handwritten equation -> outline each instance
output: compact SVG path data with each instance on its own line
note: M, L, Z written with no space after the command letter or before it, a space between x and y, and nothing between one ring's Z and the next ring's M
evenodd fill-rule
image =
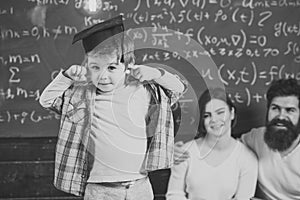
M36 0L14 1L4 0L0 7L1 26L0 31L1 52L0 59L1 82L0 93L1 104L6 103L12 106L20 100L27 101L37 105L29 110L0 108L0 123L18 123L22 125L28 123L42 123L54 120L59 120L59 116L53 113L44 111L37 103L42 91L39 85L45 85L44 81L53 79L60 70L73 63L73 59L80 57L79 52L75 52L71 43L72 37L82 29L104 21L106 19L119 14L123 15L127 33L137 44L144 44L153 50L137 52L136 56L143 63L149 63L178 64L175 68L182 74L187 74L187 78L195 79L194 74L189 74L189 67L194 67L197 71L200 78L211 81L219 80L227 87L231 89L229 94L234 103L243 107L255 106L266 101L265 91L272 81L276 79L292 77L300 81L300 25L299 16L300 0L244 0L240 1L222 0L105 0L98 1L99 14L86 12L86 0ZM197 123L197 100L185 95L180 101L181 113L183 117L174 119L179 123L183 123L188 127ZM212 69L207 66L202 67L182 65L178 67L182 62L203 59L212 60L215 64L216 69ZM36 8L43 8L46 19L39 24L33 23L32 18ZM38 79L30 74L41 74L43 80ZM51 47L43 44L54 44L55 53Z
M253 9L258 8L262 8L283 7L300 7L300 2L296 0L282 1L271 0L271 1L267 0L259 1L258 2L253 0L247 1L241 1L239 2L223 0L218 1L216 0L178 0L180 1L172 0L157 0L153 1L149 0L141 1L143 0L138 0L136 4L134 9L135 11L141 9L141 7L146 6L146 8L150 9L154 7L154 8L158 8L163 6L167 7L171 9L174 9L174 7L179 7L184 8L192 6L193 7L203 9L210 5L216 5L222 8L230 8L238 6L245 8ZM125 2L127 1L121 0L121 2Z
M42 122L46 120L59 120L60 118L61 117L53 112L50 112L45 114L41 114L36 111L37 110L27 111L23 111L17 112L6 110L1 110L0 113L0 123L9 123L16 122L22 124L28 123L29 122L34 123L38 123Z
M59 36L64 35L68 35L70 36L78 32L77 28L73 26L63 25L59 25L55 28L49 29L50 28L34 26L29 29L17 30L9 28L5 29L1 29L0 39L3 40L23 39L27 38L25 37L30 37L35 39L38 40L42 38L50 38L57 39Z
M247 34L243 29L239 29L239 33L233 34L229 36L224 36L210 35L209 33L205 34L205 27L202 26L195 35L193 27L188 29L187 29L185 33L178 31L158 33L155 32L155 28L149 31L149 29L132 29L127 32L134 40L148 41L149 40L153 46L153 48L158 47L162 47L168 49L172 49L172 41L183 41L186 46L182 46L182 49L177 50L184 54L181 58L187 59L205 54L212 56L228 56L238 58L244 56L252 58L269 58L286 55L294 56L292 60L296 63L300 63L300 42L291 40L287 42L284 46L275 47L272 43L268 42L268 35ZM197 36L197 41L206 48L206 52L199 51L199 48L189 47L189 45L196 34ZM155 55L155 59L161 59L156 56ZM164 59L169 59L167 55ZM164 30L162 27L160 30Z
M227 67L224 63L217 67L217 76L212 72L216 69L206 68L201 68L198 66L188 66L195 68L202 77L206 79L213 80L218 79L222 81L226 86L244 84L253 86L258 82L267 86L273 81L277 79L285 78L295 78L296 80L300 80L300 71L296 72L291 72L288 66L284 64L280 65L262 66L258 63L252 61L241 66L237 66ZM154 54L143 54L142 59L143 62L162 61L167 61L173 58L180 59L179 53L174 54L174 53L156 51ZM205 53L200 54L197 52L193 52L194 57L205 56L210 56ZM182 73L188 70L183 68L182 70L178 70Z
M32 90L25 89L20 87L17 87L13 88L5 88L7 89L0 88L0 99L5 100L23 99L31 99L35 101L38 101L40 97L41 92L40 89Z

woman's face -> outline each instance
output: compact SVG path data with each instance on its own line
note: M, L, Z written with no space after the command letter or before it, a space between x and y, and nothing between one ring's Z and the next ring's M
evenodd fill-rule
M216 99L212 99L207 103L205 107L204 118L204 126L208 134L216 136L231 135L231 122L234 118L234 109L230 110L229 105L228 107L227 103L222 100Z

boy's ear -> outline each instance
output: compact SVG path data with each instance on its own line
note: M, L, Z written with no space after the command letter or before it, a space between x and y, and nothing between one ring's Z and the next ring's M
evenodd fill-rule
M126 69L125 72L125 74L130 74L130 69Z
M131 64L128 64L128 66L126 70L125 71L126 74L130 74L130 71L135 68L134 64L133 63L129 63Z
M135 67L133 63L129 63L128 65L128 69L134 69Z

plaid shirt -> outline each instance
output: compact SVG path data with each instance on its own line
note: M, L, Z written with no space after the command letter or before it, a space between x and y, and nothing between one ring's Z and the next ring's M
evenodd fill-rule
M51 109L61 114L61 122L56 149L54 185L60 190L79 196L83 196L89 173L88 168L88 145L94 106L96 88L91 85L86 86L77 86L71 87L64 92L63 96L56 99L52 105ZM174 139L174 127L171 107L179 98L181 94L176 94L156 84L146 84L145 87L151 94L150 106L149 107L147 123L147 135L151 137L145 157L143 165L143 170L148 171L152 171L160 169L170 168L173 163Z

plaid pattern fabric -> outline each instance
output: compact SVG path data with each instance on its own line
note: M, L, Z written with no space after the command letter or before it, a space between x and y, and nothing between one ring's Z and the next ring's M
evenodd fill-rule
M171 92L157 85L147 85L149 90L153 97L150 102L150 107L154 110L149 116L151 123L147 124L147 133L149 138L151 138L150 144L147 151L143 165L143 169L146 171L152 171L160 169L170 168L173 163L174 139L174 128L173 117L171 107L173 100L174 99L170 98L175 96L167 96L167 94L171 94Z
M57 99L52 106L52 110L61 113L61 122L56 149L55 169L54 186L60 190L79 196L83 196L88 176L88 167L87 163L88 157L88 143L93 112L94 103L95 87L91 86L76 86L68 89L63 96ZM172 167L173 160L174 140L174 128L171 108L170 105L179 99L179 94L173 94L171 91L164 89L156 84L148 84L144 86L151 92L152 96L149 109L152 110L149 119L151 122L147 128L147 134L152 138L146 154L143 166L145 171L150 171Z
M79 86L68 89L63 96L57 99L52 106L52 109L61 113L61 123L56 148L54 186L61 190L75 195L82 196L84 192L87 178L87 171L88 141L90 131L91 117L91 107L93 103L94 88L90 86L88 87Z

